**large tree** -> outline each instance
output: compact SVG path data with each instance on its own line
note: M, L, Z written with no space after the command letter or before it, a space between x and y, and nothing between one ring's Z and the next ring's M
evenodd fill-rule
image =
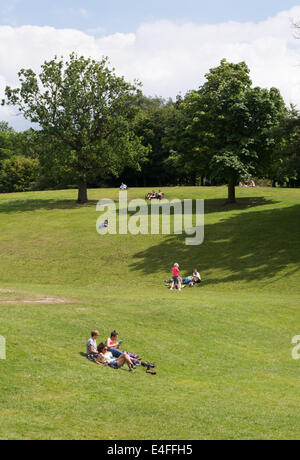
M49 168L65 168L71 170L78 185L78 203L87 203L87 186L89 178L95 171L100 169L105 173L119 174L126 165L137 168L147 153L147 148L143 147L140 140L133 131L133 125L138 110L135 103L139 90L137 85L130 84L108 67L107 57L97 61L78 56L73 52L67 61L56 58L43 64L41 72L38 76L30 69L22 69L19 73L20 87L14 89L6 87L6 102L19 108L26 118L38 125L49 142L58 148L45 149L43 162L49 163Z
M231 204L236 201L235 194L235 186L240 178L245 178L255 174L262 174L267 165L274 143L272 135L272 129L286 114L285 104L278 90L274 88L270 90L252 87L249 68L244 62L235 64L222 60L220 66L212 69L206 76L206 81L198 91L190 91L181 104L182 115L180 125L182 152L186 163L191 163L201 171L206 170L213 176L228 183L228 200Z

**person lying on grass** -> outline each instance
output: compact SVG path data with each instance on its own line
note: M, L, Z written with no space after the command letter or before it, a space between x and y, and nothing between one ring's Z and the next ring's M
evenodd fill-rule
M193 272L193 275L189 277L186 279L182 280L182 284L184 285L188 285L191 287L195 286L196 285L201 283L201 276L198 271L196 267Z
M96 330L91 332L91 338L88 340L87 345L87 358L91 360L98 358L97 343L97 339L99 336L99 332Z
M126 364L128 365L129 371L130 372L134 372L133 366L131 362L130 358L128 354L124 353L118 358L114 358L111 352L108 351L108 347L103 343L102 343L98 346L97 350L99 354L97 360L96 358L96 363L102 365L107 365L114 369L119 369L125 365Z

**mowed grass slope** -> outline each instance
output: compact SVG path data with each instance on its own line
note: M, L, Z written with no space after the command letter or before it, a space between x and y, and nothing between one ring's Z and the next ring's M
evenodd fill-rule
M239 203L234 206L224 206L225 188L170 188L165 190L167 198L205 198L205 243L199 247L185 246L184 236L111 235L101 236L96 233L96 202L102 198L119 199L117 190L90 190L90 205L80 207L74 203L75 191L33 192L0 196L0 333L7 341L7 360L0 361L0 439L7 439L186 439L299 438L300 363L291 359L292 338L300 333L300 286L299 255L300 190L242 189L238 191ZM82 357L90 331L98 327L103 340L116 328L130 351L136 351L157 364L158 376L152 377L139 368L133 376L125 370L116 371L95 366ZM188 275L196 265L205 280L201 287L170 293L163 284L174 262L180 262L182 275ZM128 192L129 199L145 197L146 189L133 189ZM64 304L36 302L47 297L65 300Z

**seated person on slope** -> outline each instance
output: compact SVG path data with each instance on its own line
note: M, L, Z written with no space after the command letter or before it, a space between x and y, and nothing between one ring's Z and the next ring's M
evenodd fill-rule
M111 334L110 338L107 339L105 343L105 344L114 357L117 358L121 356L123 352L121 350L120 352L120 347L123 342L121 341L118 342L118 338L119 334L115 331L114 330Z
M107 365L114 369L119 369L125 365L126 364L127 364L130 372L134 372L133 366L131 362L130 358L128 354L124 353L118 358L114 358L111 352L109 350L108 352L108 347L103 343L101 343L98 347L98 351L99 355L96 361L98 364L102 364Z
M94 331L92 331L91 336L87 343L87 358L91 360L98 358L97 343L96 341L99 336L99 332L96 330Z
M158 200L162 200L164 197L164 193L159 190L156 196L156 197Z
M195 284L197 284L201 283L201 276L196 267L193 272L193 280Z
M109 223L108 219L106 219L103 224L102 223L99 227L99 229L108 228L109 227Z

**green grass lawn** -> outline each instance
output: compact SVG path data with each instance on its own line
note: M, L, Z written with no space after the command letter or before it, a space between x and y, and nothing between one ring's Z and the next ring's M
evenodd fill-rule
M75 205L75 190L0 195L0 334L7 340L7 359L0 361L0 439L160 439L299 439L300 362L292 360L292 338L300 333L300 284L299 255L300 191L263 188L238 190L238 205L224 206L225 188L191 188L165 188L167 198L205 198L205 243L199 247L185 246L184 236L98 235L95 228L97 218L96 201L102 198L118 199L118 190L89 190L90 203L85 206ZM94 365L82 357L90 331L95 328L99 329L103 340L116 328L130 351L136 351L157 364L157 376L149 376L140 368L132 375L126 370L116 371ZM182 273L187 276L196 265L204 279L203 286L170 293L163 285L174 262L180 262ZM146 189L133 189L128 192L129 198L144 198ZM48 297L65 300L64 304L39 302Z

